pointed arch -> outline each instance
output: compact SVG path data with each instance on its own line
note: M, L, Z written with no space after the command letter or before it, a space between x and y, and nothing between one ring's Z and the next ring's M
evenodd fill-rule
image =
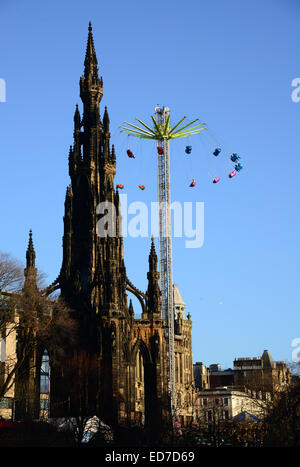
M140 421L147 426L158 425L158 416L159 412L158 407L157 376L157 366L153 360L151 350L145 341L144 341L139 334L137 340L132 348L131 361L135 368L135 379L134 383L135 389L140 400L140 405L136 408L136 412L140 412Z
M147 345L146 344L143 339L139 336L136 342L133 347L132 352L132 362L133 364L136 360L138 351L140 351L143 357L145 364L149 364L152 363L151 353L150 352Z

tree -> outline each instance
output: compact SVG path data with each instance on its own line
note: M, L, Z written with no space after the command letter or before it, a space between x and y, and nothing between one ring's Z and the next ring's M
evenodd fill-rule
M24 281L24 277L22 264L18 260L14 258L10 255L6 253L0 252L0 294L2 290L15 291L21 291Z
M299 376L295 376L285 390L280 393L264 419L262 427L264 434L263 446L271 447L300 447L300 381Z

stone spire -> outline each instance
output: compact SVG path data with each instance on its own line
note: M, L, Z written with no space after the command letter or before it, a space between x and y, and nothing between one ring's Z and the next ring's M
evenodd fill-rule
M149 257L149 272L157 272L157 256L155 248L154 236L152 234L151 241L151 247Z
M107 106L105 106L105 110L103 118L103 128L105 133L109 133L109 126L110 122L108 113L107 108Z
M122 310L127 304L125 293L126 285L126 273L123 258L123 240L119 233L119 198L114 189L114 178L116 170L116 156L114 147L110 151L109 114L105 107L102 123L100 115L100 103L102 96L102 81L98 75L98 64L95 50L91 24L90 24L84 64L84 72L80 80L80 94L83 105L83 112L79 110L77 105L74 115L74 142L69 151L69 171L71 183L66 195L64 223L63 252L63 263L59 278L62 294L71 307L79 310L78 315L83 316L95 316L100 314L107 314ZM104 202L110 202L116 207L117 219L113 219L116 225L116 235L104 237L98 234L98 224L106 212L101 211ZM86 317L82 320L84 327L89 322ZM101 207L98 213L97 206Z
M89 23L89 29L84 66L84 72L80 80L80 96L84 105L83 124L86 127L96 127L100 121L99 107L103 94L103 80L99 78L98 69L98 63L94 46L91 23Z
M134 311L132 301L132 299L130 299L129 310L129 312L130 316L134 316Z
M25 278L24 289L29 286L34 286L34 287L38 286L36 284L37 270L35 266L36 253L35 253L32 236L32 230L30 230L29 233L29 238L28 247L26 253L26 267L24 271Z
M31 267L35 268L35 260L36 256L33 243L32 234L32 230L30 230L29 233L29 241L27 250L26 255L26 267L27 269Z
M93 36L92 31L92 27L91 22L89 22L88 33L88 38L85 57L84 66L85 66L84 75L86 78L93 77L96 79L94 80L99 80L98 73L98 63L95 50Z
M80 114L78 106L78 104L76 104L76 107L74 115L74 128L75 132L76 130L80 130L81 122Z
M149 272L147 273L148 283L147 295L148 299L148 310L149 316L155 314L159 314L160 316L161 310L161 295L159 287L159 273L157 270L157 264L158 260L155 248L154 237L152 236L150 253L149 256Z

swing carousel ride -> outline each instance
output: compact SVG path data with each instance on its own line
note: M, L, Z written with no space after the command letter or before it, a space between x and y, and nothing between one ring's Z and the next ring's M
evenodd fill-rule
M162 304L162 315L165 320L165 330L168 346L169 391L173 418L176 421L176 383L175 368L174 325L173 283L172 260L171 203L170 164L170 149L169 141L177 139L188 138L208 129L206 123L200 123L198 118L184 125L185 116L174 125L170 125L170 111L168 107L155 107L155 118L151 115L152 127L136 117L137 121L141 126L125 122L126 126L121 126L121 132L142 139L154 140L156 143L159 209L159 252L160 274L160 284ZM232 153L229 158L234 165L230 170L227 178L231 179L244 168L240 161L240 156L236 153ZM219 158L223 148L218 146L211 153L214 157ZM213 184L219 183L221 179L220 174L214 174L211 179ZM135 153L129 147L126 152L129 159L136 159ZM186 145L185 150L186 155L190 156L192 152L192 145ZM194 188L197 180L193 177L188 187ZM137 186L142 191L146 189L145 185L141 184ZM117 188L122 190L126 187L122 184L118 184Z

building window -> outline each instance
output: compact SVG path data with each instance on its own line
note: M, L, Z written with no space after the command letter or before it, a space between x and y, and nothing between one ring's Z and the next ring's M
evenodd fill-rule
M49 375L50 371L49 360L49 356L47 350L45 350L42 357L41 371L40 378L40 392L43 394L49 394Z
M207 398L203 399L203 405L206 406L207 406L207 399L205 399Z
M4 397L0 399L0 408L3 409L10 409L12 406L12 399L7 397Z
M225 412L224 410L224 416L225 420L229 420L229 413L227 409Z
M227 406L228 406L228 398L224 398L224 405Z
M49 408L49 399L40 399L40 410L46 410L46 412Z
M0 338L0 361L1 363L5 363L6 359L6 343L4 339L2 338Z

